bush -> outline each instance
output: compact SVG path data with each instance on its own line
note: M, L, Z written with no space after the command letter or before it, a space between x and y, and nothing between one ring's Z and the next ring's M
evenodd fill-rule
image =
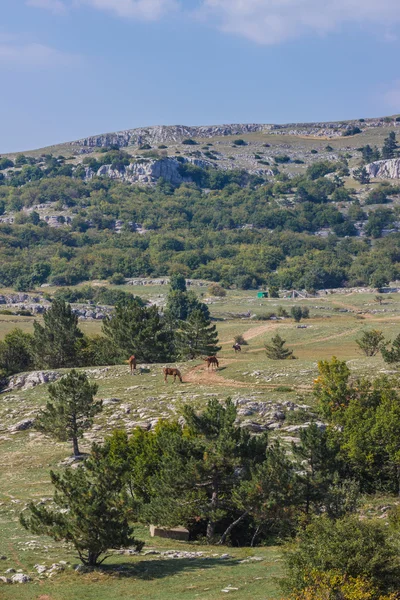
M123 274L119 273L114 273L109 279L109 283L115 285L123 285L125 282L125 278Z
M235 343L241 345L239 346L248 345L248 343L245 339L242 334L238 334L234 336L234 341Z
M182 141L182 144L185 145L198 145L198 142L194 141L196 140L190 139L186 139Z
M208 291L210 295L218 297L225 297L227 294L226 290L221 286L220 285L215 283L216 284L213 284L208 287Z
M290 156L286 155L278 155L274 157L274 159L276 164L282 164L289 163L291 159L290 160Z
M328 572L333 570L346 577L356 578L361 577L370 580L380 593L385 593L396 590L400 575L400 563L395 546L390 541L386 528L384 524L368 520L360 521L358 517L349 516L334 522L325 516L318 518L301 533L295 545L286 555L286 559L289 575L284 585L291 591L301 591L307 587L315 572Z
M342 135L345 137L348 136L353 136L362 133L362 131L359 127L355 126L351 127L350 127L344 131Z
M236 146L245 146L248 144L242 139L237 139L233 141L233 145Z

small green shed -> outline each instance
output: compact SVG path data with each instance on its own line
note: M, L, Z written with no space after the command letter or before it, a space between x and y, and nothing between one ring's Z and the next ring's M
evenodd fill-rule
M264 298L268 298L268 292L264 292L266 291L262 292L258 292L257 297L257 298L261 299Z

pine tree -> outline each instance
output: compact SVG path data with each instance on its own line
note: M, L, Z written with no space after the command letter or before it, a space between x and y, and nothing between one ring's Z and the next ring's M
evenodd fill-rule
M35 422L35 428L60 441L73 441L74 456L80 456L78 439L82 437L84 432L92 426L94 416L102 411L102 401L95 401L94 397L97 392L97 385L90 383L85 373L81 373L73 370L56 383L49 385L48 390L50 398L45 409L40 412Z
M209 319L207 319L201 310L194 310L187 321L181 321L179 325L180 329L176 331L175 340L177 351L180 356L193 359L200 356L210 356L214 355L221 349L218 345L218 334L215 325L212 325Z
M49 536L58 541L63 540L73 544L82 562L86 565L92 567L99 565L106 559L107 555L100 560L108 549L135 546L137 551L143 547L143 543L135 539L128 520L128 508L122 497L122 483L115 471L96 450L94 446L93 455L85 464L85 468L75 469L68 469L62 474L50 473L52 483L55 487L54 501L55 509L30 503L27 510L20 515L20 522L27 529L36 534Z
M361 336L361 338L356 340L357 344L363 353L367 356L371 357L376 355L380 351L383 346L385 339L382 331L378 330L372 330L370 331L364 331Z
M392 131L386 139L385 137L384 144L382 150L382 158L385 159L390 159L395 158L396 155L397 157L397 152L398 146L396 140L396 135L394 131Z
M353 173L353 178L357 181L363 185L371 183L370 182L370 177L365 167L359 167L361 168L355 170Z
M118 304L113 315L103 321L103 332L114 347L127 357L134 354L139 361L146 362L160 362L171 356L171 346L165 325L159 314L157 306L144 307L135 300L127 300Z
M385 347L381 349L382 356L385 362L391 364L400 363L400 333L393 341L390 349Z
M81 361L81 351L84 345L84 336L78 325L78 317L72 311L71 306L61 299L55 299L51 307L43 316L44 326L34 321L34 332L33 345L35 360L37 364L40 368L55 368L78 367Z
M195 293L187 290L185 279L182 275L172 275L170 281L170 289L168 293L165 314L166 320L171 330L172 330L177 326L177 322L187 320L191 313L195 310L201 310L204 314L206 318L209 318L209 310L206 304L199 301Z
M301 307L299 306L293 306L291 309L291 315L293 318L295 322L300 322L303 317L303 312Z
M293 351L289 350L290 349L285 348L286 341L281 338L279 334L273 337L270 344L265 344L266 352L268 358L275 360L283 360L291 358L295 358L293 355Z

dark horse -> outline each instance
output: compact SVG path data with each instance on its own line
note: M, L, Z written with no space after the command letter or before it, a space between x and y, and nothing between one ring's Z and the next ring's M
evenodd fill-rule
M208 371L211 365L212 371L215 366L215 369L219 368L219 362L216 356L209 356L211 357L207 357L204 359L207 363L207 367Z
M172 376L174 377L174 381L173 381L175 384L176 378L177 376L182 384L183 381L182 378L180 371L176 368L164 368L163 371L164 377L164 381L167 382L167 378L168 376Z
M241 352L241 348L240 344L236 343L231 347L235 350L235 355L237 352Z

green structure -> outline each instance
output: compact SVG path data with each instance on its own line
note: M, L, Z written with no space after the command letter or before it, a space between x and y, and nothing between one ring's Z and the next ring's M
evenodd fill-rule
M263 298L268 298L268 292L258 292L257 297L258 298L262 299Z

